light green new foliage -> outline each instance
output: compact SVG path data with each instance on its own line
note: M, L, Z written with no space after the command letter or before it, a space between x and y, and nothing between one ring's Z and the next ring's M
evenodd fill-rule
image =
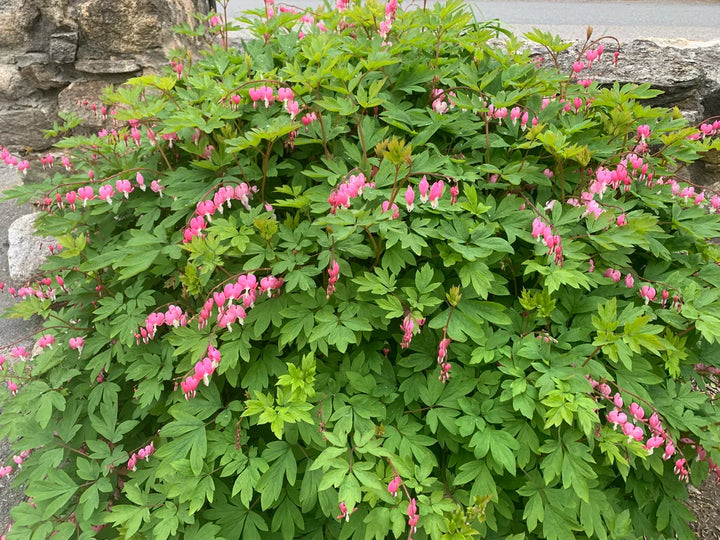
M685 476L698 485L720 460L717 408L702 391L720 362L714 350L720 337L720 251L706 240L720 235L715 192L679 179L683 168L720 144L669 111L641 105L659 93L646 85L598 86L586 64L577 77L554 68L554 56L567 48L559 39L536 31L526 36L549 49L543 66L494 23L477 22L460 1L396 13L377 3L303 15L279 10L246 16L255 37L241 51L216 44L200 55L177 51L165 73L137 78L105 96L117 133L63 138L57 147L72 156L69 172L55 167L41 184L18 187L10 195L46 206L37 231L56 236L61 247L44 265L57 297L32 295L9 311L9 316L41 315L56 344L5 373L20 389L2 404L0 435L9 437L17 454L31 450L14 480L34 500L16 506L8 539L61 538L376 539L691 538ZM209 17L188 33L223 37L228 27L208 25ZM597 62L610 62L616 46L609 40ZM588 39L578 61L601 44ZM84 348L71 350L68 339L84 337ZM488 44L505 35L504 47Z

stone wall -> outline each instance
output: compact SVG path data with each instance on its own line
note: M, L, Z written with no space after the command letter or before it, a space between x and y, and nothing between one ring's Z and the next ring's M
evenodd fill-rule
M691 124L698 124L704 120L720 116L720 42L695 42L679 39L657 39L653 40L637 40L623 45L617 66L612 66L607 62L601 62L590 71L599 82L609 85L618 80L619 84L631 83L638 84L649 83L652 88L663 91L661 95L644 103L667 108L677 107ZM711 152L680 173L698 183L720 188L720 160L717 152Z
M157 68L164 63L167 51L182 44L172 30L173 25L192 21L192 12L207 12L213 0L0 0L0 144L16 151L38 151L48 148L52 143L41 134L57 119L58 103L65 108L72 107L77 99L96 100L102 87L108 84L123 82L129 78Z
M654 88L664 92L649 102L654 105L664 107L678 107L689 121L694 123L713 116L720 115L720 42L694 42L676 39L670 40L657 39L655 40L637 40L623 45L617 66L611 66L606 62L601 62L591 72L600 82L610 84L615 81L622 83L649 83Z

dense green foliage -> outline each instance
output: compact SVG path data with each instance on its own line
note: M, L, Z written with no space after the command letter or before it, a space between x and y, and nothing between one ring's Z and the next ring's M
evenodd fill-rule
M539 32L528 37L549 47L543 67L511 35L501 50L487 44L498 32L454 3L401 13L375 4L306 17L282 11L250 21L258 39L246 42L243 52L215 45L199 57L178 53L165 75L140 77L106 96L118 131L65 139L57 146L72 157L66 171L55 167L42 184L19 187L13 196L45 205L38 232L55 235L61 247L43 267L51 281L34 285L10 315L45 317L43 351L6 374L20 389L3 404L0 432L25 461L15 480L33 500L14 509L10 538L91 538L434 538L690 538L684 476L699 484L720 460L717 409L700 389L720 360L712 351L720 335L720 250L706 240L720 235L719 198L676 177L714 143L711 129L701 132L667 110L644 107L640 101L658 94L646 86L601 87L550 66L566 45ZM598 43L588 41L579 60L598 56ZM592 67L575 65L583 77L592 77ZM595 61L610 62L610 45Z

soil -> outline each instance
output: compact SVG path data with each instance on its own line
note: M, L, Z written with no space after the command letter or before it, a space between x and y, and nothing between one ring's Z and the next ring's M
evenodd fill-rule
M690 497L688 506L693 513L699 520L691 524L691 528L695 531L697 538L701 540L720 540L720 485L715 479L709 479L697 489L689 485Z

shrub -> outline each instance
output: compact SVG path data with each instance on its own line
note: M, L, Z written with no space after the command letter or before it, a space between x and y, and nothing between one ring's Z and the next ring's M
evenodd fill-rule
M0 421L22 465L14 481L33 499L14 508L10 538L88 538L445 538L690 538L685 484L718 472L718 412L702 389L720 366L714 347L720 336L720 250L706 239L720 235L719 195L679 177L686 165L717 144L718 121L691 128L678 114L640 104L659 93L645 85L601 87L591 80L593 63L611 61L613 41L587 39L569 75L551 63L568 45L538 31L526 37L547 47L546 68L511 35L500 48L489 44L500 30L494 23L479 23L457 2L399 13L394 1L371 5L310 14L269 6L250 21L257 39L247 41L242 52L216 44L200 56L178 51L165 74L137 78L105 97L114 126L91 137L67 137L57 146L67 152L43 182L14 190L20 201L38 200L46 211L38 223L39 233L55 235L59 245L45 265L46 278L13 293L25 298L10 315L44 317L37 357L15 347L11 356L23 359L5 372L10 391ZM210 17L198 34L227 36L222 21Z

